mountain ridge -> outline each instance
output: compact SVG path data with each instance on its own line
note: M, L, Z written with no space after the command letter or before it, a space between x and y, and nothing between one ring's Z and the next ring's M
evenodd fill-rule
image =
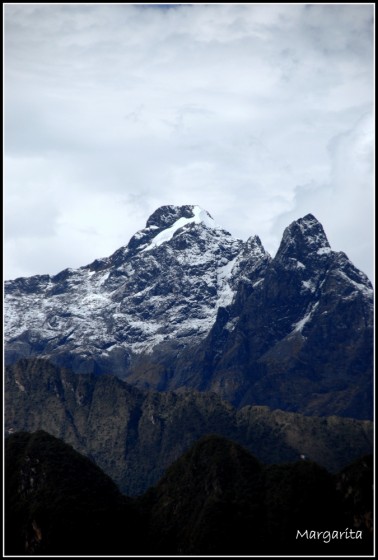
M5 286L5 363L13 363L24 357L43 356L78 373L111 373L139 387L157 390L175 390L182 387L216 392L236 406L253 404L317 415L335 414L360 418L372 418L373 322L373 289L366 275L355 268L344 253L332 251L322 226L311 213L286 227L279 249L273 258L266 252L257 236L252 236L245 242L238 240L217 225L208 213L196 206L162 206L150 216L144 229L134 235L127 246L121 248L108 258L98 260L77 270L67 269L55 276L39 276L7 282Z
M373 427L371 422L345 418L305 416L296 413L248 405L238 410L215 394L184 389L173 392L156 392L139 389L114 376L86 374L77 374L36 357L5 368L5 433L43 430L62 439L80 452L91 458L116 482L123 492L137 494L144 491L150 485L155 484L166 468L197 439L209 433L217 434L242 444L263 462L270 463L296 460L303 454L334 472L372 449Z

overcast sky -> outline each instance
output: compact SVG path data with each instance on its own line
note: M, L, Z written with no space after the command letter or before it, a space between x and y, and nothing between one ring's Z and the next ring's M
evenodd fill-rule
M199 204L221 225L241 240L257 233L266 249L274 256L286 225L310 212L322 223L333 249L344 251L356 266L373 278L373 5L249 4L172 5L102 4L5 4L4 145L5 278L49 273L54 274L67 267L75 268L109 255L129 240L157 207L166 204Z

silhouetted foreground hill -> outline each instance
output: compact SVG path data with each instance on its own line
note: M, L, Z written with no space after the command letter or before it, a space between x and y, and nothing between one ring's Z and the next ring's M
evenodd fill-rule
M41 431L31 434L22 431L6 438L5 491L5 554L66 555L135 555L140 554L187 555L223 555L320 554L324 555L369 554L372 550L372 457L365 457L338 475L332 475L314 463L305 461L285 465L265 467L239 445L218 436L205 436L170 467L158 484L143 496L132 500L123 496L112 481L93 463L53 436ZM319 538L309 538L316 531L322 532Z
M5 450L5 533L7 554L44 554L48 555L107 554L109 549L131 552L135 536L135 528L140 526L137 513L131 501L120 493L114 482L91 461L60 440L42 431L31 433L19 432L6 439Z

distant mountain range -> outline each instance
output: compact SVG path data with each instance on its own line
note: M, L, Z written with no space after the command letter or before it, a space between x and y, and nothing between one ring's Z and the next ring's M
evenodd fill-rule
M97 466L58 439L42 431L32 434L22 432L9 436L5 443L5 555L65 555L120 555L124 556L147 555L246 555L250 556L279 555L361 556L373 553L372 524L373 502L371 489L373 481L373 462L371 456L366 456L334 476L311 461L303 460L290 465L265 466L242 447L224 438L213 436L202 438L171 466L156 486L139 498L130 499L120 493L114 484ZM310 538L312 533L319 535L317 539Z
M7 365L24 358L43 357L60 366L71 368L75 373L112 374L139 388L168 391L186 388L215 393L235 406L258 405L316 416L335 415L360 419L372 419L373 339L373 291L369 279L352 265L344 253L332 251L320 223L310 214L292 223L285 231L276 256L272 260L256 235L244 242L235 238L216 224L207 212L196 206L163 206L151 215L144 229L134 235L128 245L117 250L111 257L97 260L76 270L67 269L55 276L37 276L7 281L5 287L5 355Z

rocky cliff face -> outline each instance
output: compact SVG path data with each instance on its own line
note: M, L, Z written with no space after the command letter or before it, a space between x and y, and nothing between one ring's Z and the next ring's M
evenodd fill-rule
M261 460L267 463L294 461L303 455L336 472L353 460L372 451L373 431L372 422L333 417L325 418L303 416L299 414L271 410L267 407L247 406L237 410L214 394L183 390L177 392L163 393L139 390L113 376L100 376L76 374L39 359L21 360L18 364L5 368L5 427L7 432L44 430L72 445L76 449L92 459L128 494L137 494L156 483L166 468L202 436L213 433L229 438L242 444Z
M292 224L285 230L281 244L275 257L267 266L260 282L253 286L244 285L237 293L230 306L218 314L214 327L200 347L199 360L188 372L188 377L195 375L196 379L206 379L205 387L213 390L237 404L262 404L308 414L335 414L361 418L372 418L373 294L370 282L362 272L357 270L344 254L332 251L320 223L309 215Z
M36 276L7 282L5 289L5 350L7 364L24 357L43 356L78 373L111 373L141 388L168 390L184 387L215 392L236 405L259 404L307 414L328 415L333 414L363 418L372 418L373 324L373 291L368 278L354 267L345 254L332 251L320 223L310 214L293 223L285 230L280 247L274 259L269 256L256 235L245 242L236 239L217 225L207 212L195 206L166 206L157 210L148 220L145 228L109 258L98 260L77 270L68 269L55 276Z

